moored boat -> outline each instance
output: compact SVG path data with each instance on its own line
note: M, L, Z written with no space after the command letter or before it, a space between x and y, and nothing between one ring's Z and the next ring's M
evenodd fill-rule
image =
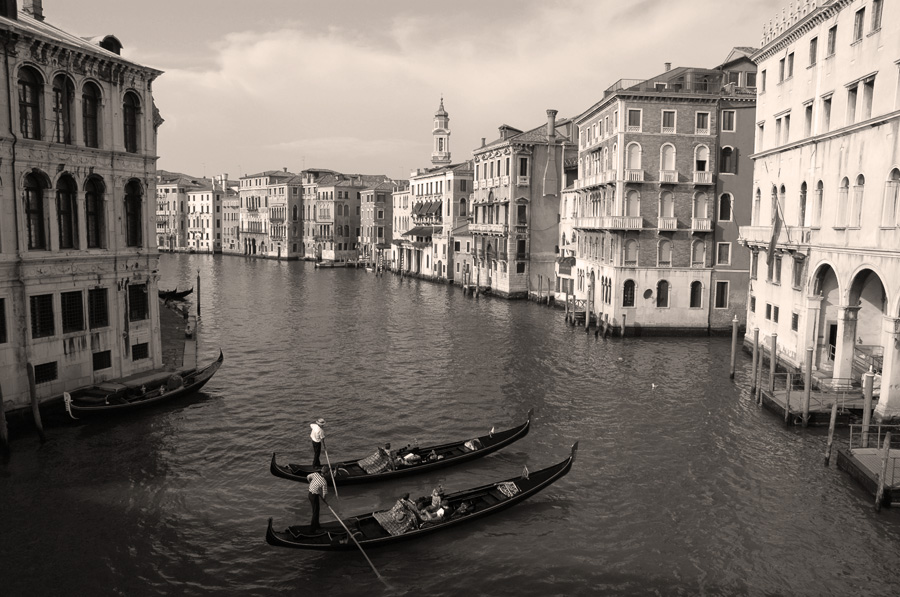
M314 533L308 525L293 525L282 531L274 531L273 519L269 517L266 540L270 545L302 549L325 550L350 550L358 548L349 537L344 524L362 548L375 547L423 536L495 513L521 502L549 486L569 472L576 456L578 441L572 446L569 458L555 465L532 473L524 471L522 476L461 491L443 496L449 504L449 515L438 521L419 522L415 515L399 503L390 509L342 518L342 521L326 522Z
M192 286L190 289L183 291L178 291L177 289L171 290L158 290L158 294L160 299L167 300L182 300L193 292Z
M499 432L492 431L486 435L443 444L419 447L409 447L397 453L398 460L392 464L388 454L380 450L369 456L353 460L335 461L330 462L338 486L384 480L429 471L457 464L485 456L506 446L524 437L529 431L533 408L527 413L527 420L519 426ZM306 482L308 475L317 469L310 465L292 464L278 464L277 453L273 453L270 470L273 475L296 481Z
M115 413L137 409L172 400L200 390L212 377L223 363L224 355L220 349L220 355L214 362L202 369L193 369L176 373L169 373L144 381L129 384L109 382L83 388L64 394L64 402L66 410L72 418L77 419L86 415Z

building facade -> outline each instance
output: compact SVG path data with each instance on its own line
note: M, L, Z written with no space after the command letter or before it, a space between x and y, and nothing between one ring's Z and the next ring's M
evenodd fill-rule
M871 367L881 378L876 418L900 417L900 181L900 75L900 4L875 0L834 0L794 4L764 29L762 48L752 56L759 68L759 77L752 223L740 231L751 252L751 281L747 319L749 328L759 328L760 340L766 347L777 333L777 359L782 366L806 372L809 358L813 374L820 382L842 387L858 384L861 374Z
M187 191L198 186L196 182L181 174L159 171L157 175L156 196L157 201L156 216L156 223L157 245L161 251L174 251L187 250L187 236L188 215L186 202L187 198Z
M0 141L0 382L5 410L30 404L29 377L33 376L38 401L53 397L75 388L160 367L162 363L157 295L158 259L156 228L156 129L162 122L153 102L152 83L162 72L136 64L120 56L122 44L112 34L88 41L45 23L41 1L27 0L20 12L13 1L0 2L0 36L9 71L0 88L11 109L2 111L4 136Z
M393 207L392 194L397 185L395 182L383 182L361 191L361 204L359 250L359 258L361 262L372 265L385 265L389 263L390 255L389 250L391 245L393 225Z
M272 189L282 189L285 181L296 176L285 169L281 171L267 171L240 177L240 236L243 254L265 257L276 257L278 245L283 246L284 238L272 236L272 225L270 209L280 208L282 214L286 209L286 201L283 197L271 194ZM277 222L279 226L283 224L283 218Z

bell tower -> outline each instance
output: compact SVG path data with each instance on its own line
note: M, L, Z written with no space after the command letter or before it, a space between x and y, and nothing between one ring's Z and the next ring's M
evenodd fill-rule
M442 97L440 106L434 117L432 163L437 166L450 164L451 158L449 143L450 130L449 129L449 117L444 108Z

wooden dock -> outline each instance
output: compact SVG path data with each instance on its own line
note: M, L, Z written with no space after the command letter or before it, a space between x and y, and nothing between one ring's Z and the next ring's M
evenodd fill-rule
M849 474L867 491L873 495L877 495L879 477L883 462L883 450L875 447L863 448L856 448L838 449L838 467ZM886 506L896 505L900 507L900 449L891 448L889 452L888 464L886 469L884 495L881 505Z
M825 392L814 390L810 392L809 417L808 426L829 426L832 407L837 401L838 407L836 426L844 427L861 422L864 408L864 398L860 392ZM763 407L784 418L787 405L788 392L784 389L772 391L764 389L761 392L761 400ZM786 424L791 425L803 425L803 404L804 394L802 389L791 391L789 409Z

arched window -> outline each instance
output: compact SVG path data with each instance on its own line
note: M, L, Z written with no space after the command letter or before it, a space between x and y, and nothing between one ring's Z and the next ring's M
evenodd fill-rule
M728 193L723 193L719 199L719 213L718 217L719 221L732 221L732 196Z
M125 93L123 105L123 119L125 150L130 153L137 153L140 140L139 133L140 103L136 94L132 92Z
M138 247L142 246L142 189L140 184L137 180L132 180L126 185L125 190L126 246L133 247Z
M623 286L623 307L634 307L635 293L635 282L632 280L626 280Z
M43 84L39 74L33 69L29 67L24 67L19 70L18 81L18 97L20 128L21 135L27 139L41 139L41 98L43 91Z
M44 187L41 180L35 173L26 175L24 183L25 207L27 224L28 250L47 250L44 220Z
M77 209L76 205L77 185L70 175L63 175L57 183L56 198L59 243L59 249L73 249L78 248L78 242Z
M660 280L657 285L656 307L661 308L667 308L669 305L669 283L665 280Z
M702 308L702 283L699 281L693 281L690 286L690 308Z
M822 181L817 181L815 201L815 208L813 222L813 226L818 227L821 225L821 218L823 210L824 192L824 186Z
M666 239L659 240L658 249L658 267L672 267L672 246L670 241Z
M865 180L864 176L861 174L856 177L856 183L853 189L853 194L852 203L850 209L850 216L849 225L852 227L860 227L861 213L864 197Z
M754 198L752 215L751 218L752 225L756 226L760 225L761 194L761 189L757 188Z
M667 171L675 171L675 149L673 145L669 144L664 144L660 150L660 170Z
M885 185L883 205L882 226L888 227L892 227L896 226L896 220L897 212L900 202L900 169L895 168L891 170Z
M624 248L624 267L632 267L637 266L638 260L638 242L634 239L629 239L625 241Z
M704 242L700 240L696 240L692 242L691 253L691 267L705 267L705 253L706 247Z
M636 190L629 190L626 196L626 216L635 217L640 216L640 193Z
M708 147L704 145L699 145L695 151L695 171L700 172L705 172L709 171L709 151Z
M96 84L88 82L83 86L82 99L83 133L85 146L95 148L99 148L99 141L100 91Z
M53 127L52 141L57 143L72 144L74 125L73 119L74 113L74 86L70 79L63 74L59 74L53 80Z
M807 183L801 183L799 199L798 226L802 227L806 226L807 194Z
M617 143L614 143L613 146L611 158L611 162L610 167L614 172L618 170L618 147Z
M632 169L636 170L642 168L641 163L641 146L636 143L632 143L627 146L626 155L626 169Z
M92 177L87 180L85 184L85 206L86 238L88 248L103 248L105 244L104 242L105 226L103 193L104 195L104 187L101 181L97 177Z
M775 219L775 215L778 210L778 193L777 189L774 185L771 190L770 211L770 222L774 223Z
M693 206L693 218L704 219L708 217L708 200L705 192L699 192L694 195Z
M721 155L719 169L720 173L727 173L736 174L736 159L735 150L729 146L721 148Z
M674 196L672 192L668 191L663 191L660 196L660 210L659 217L674 217Z
M299 206L295 205L292 208L292 220L297 222L298 218L298 207Z
M467 214L467 202L465 198L461 198L459 201L459 216L464 218Z
M845 176L841 181L839 189L837 210L834 227L841 228L846 226L848 219L849 184L849 179Z

